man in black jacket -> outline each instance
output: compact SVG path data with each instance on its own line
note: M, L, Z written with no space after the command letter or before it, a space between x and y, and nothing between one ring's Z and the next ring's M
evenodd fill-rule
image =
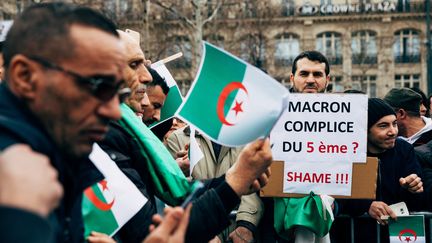
M387 221L383 220L382 216L389 216L396 219L396 215L389 206L402 201L406 203L409 210L414 211L421 209L423 200L423 184L420 177L421 169L415 155L413 147L408 143L401 139L397 139L398 129L395 111L383 100L376 98L370 98L368 102L368 139L367 148L368 156L379 158L376 196L376 200L339 200L340 204L340 212L343 214L360 215L366 213L381 225L386 225ZM356 241L363 242L370 242L373 237L376 224L356 224L362 228L356 229ZM388 242L388 227L381 227L381 240Z
M5 41L4 56L6 75L5 81L0 85L0 152L15 144L27 144L31 149L27 152L23 152L22 157L26 156L34 151L46 155L58 174L58 179L63 187L64 195L59 205L48 218L54 233L54 242L84 242L81 210L82 190L103 178L87 158L93 143L102 139L107 130L108 120L120 118L119 100L117 94L122 83L122 69L124 65L124 50L113 23L91 9L60 3L48 3L33 6L24 11L11 28Z

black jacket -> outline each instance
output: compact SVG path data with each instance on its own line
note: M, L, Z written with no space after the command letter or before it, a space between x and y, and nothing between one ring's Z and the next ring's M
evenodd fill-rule
M3 83L0 87L0 151L14 144L27 144L35 151L46 155L50 160L53 167L57 170L60 182L64 190L64 195L59 206L49 217L49 222L54 232L54 242L84 242L84 234L81 209L81 203L83 190L103 178L90 161L75 161L68 163L61 156L56 146L38 121L21 101L15 97ZM1 228L1 236L5 229Z
M101 148L105 150L130 180L138 187L145 197L149 199L142 209L120 230L119 235L121 241L126 242L141 242L148 234L148 228L151 223L151 216L156 213L154 194L152 183L149 177L145 160L140 154L138 145L124 129L117 122L112 122L108 133L104 142L100 143ZM207 242L229 225L229 214L233 208L239 204L240 200L230 186L225 181L223 177L205 181L206 192L196 200L193 203L190 219L185 242Z

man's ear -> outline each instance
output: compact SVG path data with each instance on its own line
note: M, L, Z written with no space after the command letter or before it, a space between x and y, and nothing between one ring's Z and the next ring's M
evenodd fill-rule
M403 109L398 109L398 112L397 110L396 115L397 119L403 119L407 117L407 112Z
M19 97L31 100L35 98L38 84L37 82L40 72L36 72L41 69L37 65L37 64L26 57L22 55L17 55L12 58L9 67L8 74L8 84L12 92Z

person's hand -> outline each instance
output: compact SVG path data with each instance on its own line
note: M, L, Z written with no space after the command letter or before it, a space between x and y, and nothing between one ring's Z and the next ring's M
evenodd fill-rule
M169 208L165 208L165 218L161 219L160 215L153 215L153 222L155 224L150 226L150 233L142 243L183 243L185 240L185 236L187 228L189 222L189 218L192 204L187 207L185 212L181 207Z
M222 243L222 242L218 236L216 236L207 243Z
M187 143L184 150L180 150L180 151L176 153L176 161L178 165L186 177L188 177L190 173L189 174L190 168L190 162L188 156L189 143L188 145Z
M50 160L44 155L35 152L27 145L20 144L9 147L0 154L0 205L8 206L27 210L45 217L57 206L63 194L63 189L57 178L58 176L57 172L50 164Z
M410 175L404 178L400 178L399 181L400 185L404 188L406 188L409 192L414 193L419 193L423 192L423 184L420 177L419 177L415 174L410 174Z
M116 241L112 239L112 238L105 234L93 231L92 231L90 235L87 239L88 242L91 243L116 243Z
M227 172L225 177L227 182L236 193L239 196L250 194L259 190L266 184L271 173L270 170L270 165L272 161L272 157L269 139L261 139L247 145L240 154L236 162Z
M254 239L253 234L250 230L245 227L239 226L241 227L237 227L234 231L230 233L229 237L232 241L234 243L238 243L253 242Z
M371 217L375 219L378 223L382 225L386 225L387 223L387 221L380 218L383 216L389 216L394 219L398 218L397 217L396 215L390 207L385 203L381 201L373 201L371 205L370 206L368 213Z

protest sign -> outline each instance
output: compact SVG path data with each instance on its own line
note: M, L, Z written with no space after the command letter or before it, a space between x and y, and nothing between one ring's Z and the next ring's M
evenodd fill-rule
M289 162L322 162L326 161L331 162L366 162L367 132L367 108L368 104L366 95L358 94L290 94L290 101L286 109L272 131L270 136L271 140L273 156L275 160L281 160Z
M284 178L283 182L284 184L283 191L287 193L298 193L307 194L312 191L324 194L351 195L352 163L334 162L318 162L320 166L316 166L317 162L304 162L300 163L296 162L285 162L284 171Z

